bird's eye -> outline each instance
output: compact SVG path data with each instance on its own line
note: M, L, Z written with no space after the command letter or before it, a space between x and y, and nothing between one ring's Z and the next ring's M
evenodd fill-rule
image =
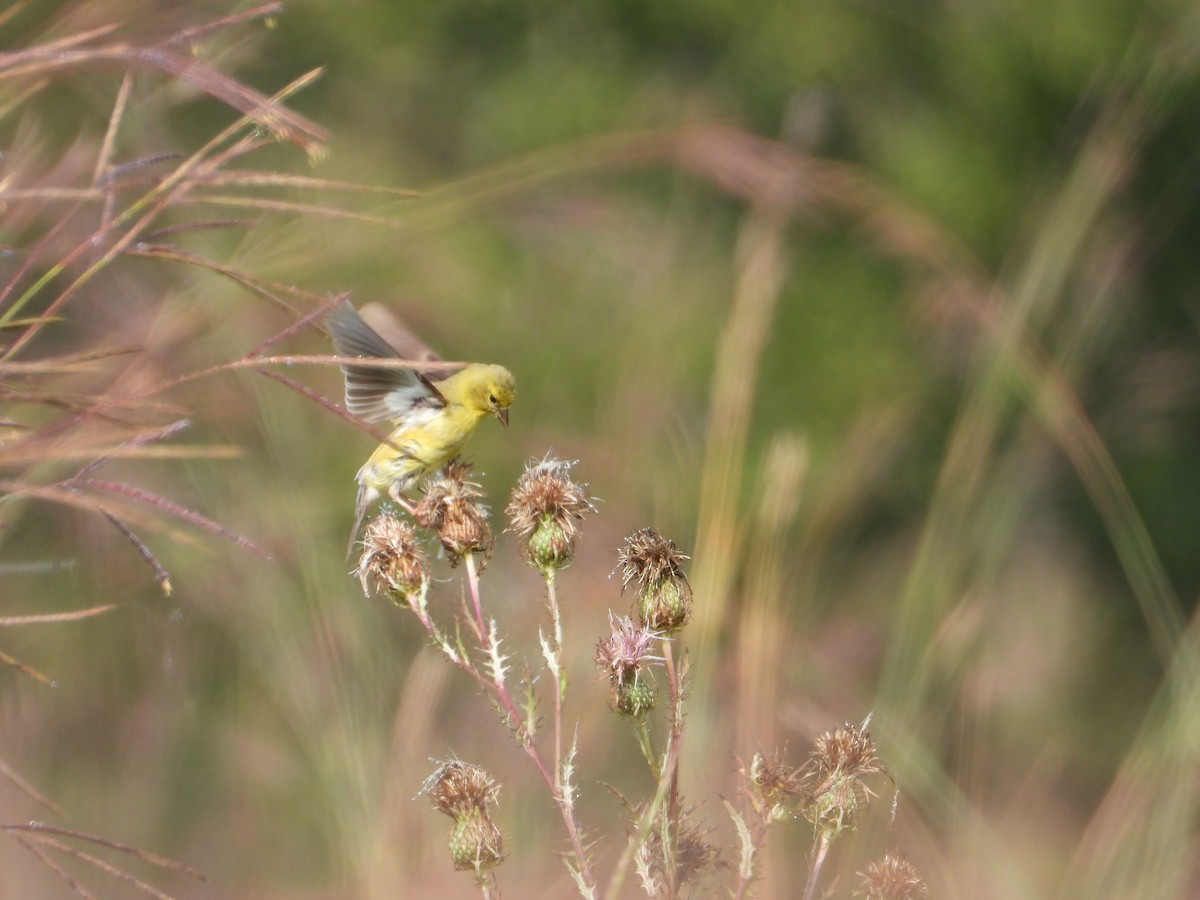
M489 401L491 404L495 404L498 402L497 399L494 394L490 395L489 396Z

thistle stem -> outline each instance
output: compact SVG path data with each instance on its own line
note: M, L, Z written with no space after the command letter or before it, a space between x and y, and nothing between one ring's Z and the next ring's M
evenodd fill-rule
M563 637L559 605L557 600L555 570L551 568L546 571L545 575L548 597L548 605L551 615L554 633L554 642L552 650L555 679L553 707L555 788L561 798L565 798L561 781L562 753L562 708L566 687L565 673L562 668L562 643Z
M673 660L673 649L669 640L663 639L663 653L670 691L671 703L671 720L669 750L678 759L680 753L683 736L683 686ZM679 769L678 765L672 765L670 769L670 781L667 814L670 821L677 823L679 810L679 791L678 787Z
M469 551L463 554L466 563L468 574L468 584L473 603L475 616L475 624L480 642L485 643L489 642L486 636L488 633L483 616L479 588L479 575L473 552Z
M813 900L817 883L831 843L827 836L823 834L818 834L813 854L811 858L809 874L803 897L803 900Z
M616 864L605 897L609 900L616 900L621 894L633 854L643 843L650 832L655 821L660 815L669 790L670 778L666 777L668 769L673 772L677 768L679 760L675 745L668 743L659 773L655 795L638 820L636 834L631 836Z
M552 796L559 810L572 845L580 879L594 895L596 884L591 873L579 828L573 809L560 785L561 756L556 754L554 772L550 770L530 735L528 725L497 671L489 680L467 659L457 664L494 693L503 708L509 725L518 736L519 742L551 790ZM465 556L469 588L476 618L475 625L478 629L483 650L491 657L497 653L492 633L485 625L479 587L479 575L473 553L467 552ZM560 697L557 688L554 696ZM556 712L556 724L560 716Z
M662 762L656 757L648 724L644 718L639 718L635 723L634 732L642 753L648 764L655 779L660 779L662 770Z

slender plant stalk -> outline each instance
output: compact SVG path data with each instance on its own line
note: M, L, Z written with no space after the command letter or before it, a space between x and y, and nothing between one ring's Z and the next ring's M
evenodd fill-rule
M638 820L636 833L631 836L613 869L613 874L605 896L607 900L617 900L620 896L635 849L641 845L659 814L666 800L674 774L678 769L678 744L669 742L663 756L655 795Z
M810 860L809 874L802 900L812 900L831 843L828 837L822 833L818 833L814 850Z
M473 605L473 609L475 616L475 626L481 643L486 643L488 631L484 620L480 595L477 565L472 552L466 552L465 559L468 575L468 583Z
M488 680L468 661L456 661L460 668L469 669L482 684L486 684L499 700L505 711L510 725L521 738L520 742L550 788L565 825L579 869L580 878L595 893L595 882L590 870L579 826L575 818L573 806L562 786L560 777L561 757L556 757L552 772L531 737L529 725L519 710L499 672L495 671L493 679ZM485 627L479 588L479 575L473 552L466 552L465 557L470 592L476 618L476 626L480 631L484 652L494 659L498 653L494 633Z
M551 665L554 669L555 678L553 708L554 752L555 772L555 788L563 797L562 772L563 757L562 752L562 709L566 688L566 677L562 665L562 647L563 637L560 610L557 598L555 572L554 568L547 568L545 575L549 608L552 620L554 633L554 641L551 651L553 658Z
M635 723L634 729L639 747L651 770L656 781L661 777L662 767L662 761L658 759L654 751L652 739L647 721L643 717Z
M678 758L681 748L683 736L683 685L674 662L671 642L665 638L662 642L663 652L670 690L672 711L669 744L670 751ZM671 766L668 799L668 816L673 823L679 821L679 773L678 766Z

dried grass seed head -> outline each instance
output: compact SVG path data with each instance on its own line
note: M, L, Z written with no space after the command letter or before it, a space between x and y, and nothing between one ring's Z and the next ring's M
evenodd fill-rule
M428 483L421 500L414 510L414 517L421 526L437 532L451 566L455 566L467 552L483 552L485 565L493 550L494 538L487 520L488 514L481 501L485 495L480 485L469 480L470 465L456 458L446 465L441 476Z
M636 585L638 593L635 606L640 622L652 630L666 634L674 633L683 627L690 618L692 597L690 585L683 570L683 563L689 558L680 552L672 541L665 539L651 528L644 528L629 535L619 553L617 569L621 571L623 593L631 584Z
M547 457L540 461L530 461L512 492L506 511L510 524L507 530L521 535L523 553L530 565L546 575L569 564L579 532L579 527L585 513L597 511L586 492L586 486L570 480L570 470L575 463Z
M385 511L371 521L364 532L363 547L356 572L365 595L370 596L372 584L376 592L385 594L398 604L407 605L411 599L427 589L430 577L427 556L419 544L414 526Z
M889 853L879 860L872 862L865 873L861 873L862 883L855 895L870 900L924 900L929 897L928 887L913 865L898 855Z

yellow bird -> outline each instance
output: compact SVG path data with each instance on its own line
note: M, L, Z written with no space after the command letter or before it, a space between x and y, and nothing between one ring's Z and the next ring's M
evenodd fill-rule
M381 444L355 476L359 486L351 550L368 506L385 493L411 514L412 507L402 496L423 478L458 455L481 420L491 414L507 427L509 408L515 397L515 378L504 366L472 363L448 376L445 371L373 367L343 363L346 409L367 422L393 421L388 443ZM338 356L344 357L406 359L424 363L440 359L385 310L372 304L357 312L347 300L332 311L326 321ZM370 317L394 342L389 344L363 317Z

